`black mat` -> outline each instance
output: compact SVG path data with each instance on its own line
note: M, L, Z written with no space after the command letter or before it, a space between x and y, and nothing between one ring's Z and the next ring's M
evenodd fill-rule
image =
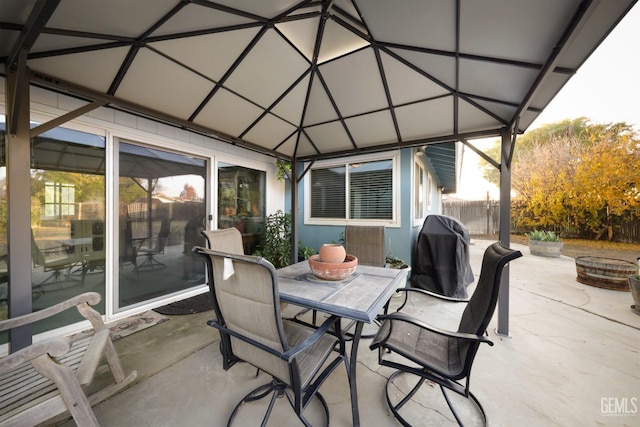
M165 315L183 315L199 313L213 309L209 293L205 293L200 295L171 303L170 304L153 309L156 312Z

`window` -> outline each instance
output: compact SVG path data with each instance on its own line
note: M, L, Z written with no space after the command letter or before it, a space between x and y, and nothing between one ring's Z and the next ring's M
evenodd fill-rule
M382 157L362 159L341 164L331 163L322 164L310 170L307 191L307 221L319 223L355 221L378 222L388 224L396 219L395 210L397 204L395 198L395 179L397 155L391 156L387 155Z
M414 163L414 193L413 197L414 209L414 226L420 225L428 213L432 212L433 190L432 192L433 180L431 174L426 171L424 164L417 159Z
M431 211L432 209L432 189L433 185L432 178L431 174L428 174L427 185L426 190L427 198L426 196L427 211Z
M218 166L218 229L234 227L242 233L244 251L247 255L255 252L264 235L266 192L266 172L220 162Z
M75 216L75 188L74 184L55 182L45 182L45 203L44 207L45 211L45 216L51 219L71 216Z
M415 162L414 167L414 220L422 220L425 216L425 208L424 210L425 202L425 172L423 166L419 162Z

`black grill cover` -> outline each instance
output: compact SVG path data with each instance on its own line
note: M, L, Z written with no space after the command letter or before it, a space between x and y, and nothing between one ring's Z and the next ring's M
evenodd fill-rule
M446 296L460 298L467 298L466 288L474 279L470 263L469 245L470 241L468 232L464 224L454 218L440 215L430 215L425 220L414 250L411 277L412 286L420 288Z

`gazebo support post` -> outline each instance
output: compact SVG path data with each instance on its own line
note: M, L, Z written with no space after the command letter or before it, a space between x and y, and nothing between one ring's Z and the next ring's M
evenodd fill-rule
M510 132L505 128L501 133L501 152L500 175L500 199L499 222L499 240L506 246L510 246L510 231L511 183L511 163L513 151L515 143L515 135L516 131ZM503 274L498 301L498 319L497 334L503 336L509 336L509 293L510 289L509 276L509 265L506 265L502 273Z

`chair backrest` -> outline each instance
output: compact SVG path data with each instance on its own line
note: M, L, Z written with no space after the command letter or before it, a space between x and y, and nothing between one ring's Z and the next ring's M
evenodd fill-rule
M244 254L242 236L239 230L233 227L229 228L216 230L205 230L201 232L205 236L207 243L207 247L216 251L225 252L232 254Z
M121 218L119 228L119 239L120 237L119 246L119 253L120 262L130 262L135 264L137 255L136 247L133 242L132 225L131 220Z
M34 237L33 230L31 230L31 255L34 266L43 266L47 263L44 255L38 246L36 242Z
M360 265L381 266L385 266L385 230L384 226L355 226L349 225L345 227L345 249L348 254L356 256Z
M209 250L202 248L196 248L197 252L205 256L208 266L209 284L218 321L234 332L268 347L279 353L286 352L288 348L280 313L276 271L271 263L260 257L241 255ZM288 363L277 356L241 339L231 336L233 355L290 384L290 372Z
M520 251L513 250L505 246L501 242L496 242L488 247L484 252L482 266L478 283L463 313L460 323L458 331L478 335L484 334L493 315L497 302L504 266L510 261L522 256Z
M161 222L160 230L157 237L156 244L154 250L156 252L163 253L170 233L170 225L173 219L164 218Z

